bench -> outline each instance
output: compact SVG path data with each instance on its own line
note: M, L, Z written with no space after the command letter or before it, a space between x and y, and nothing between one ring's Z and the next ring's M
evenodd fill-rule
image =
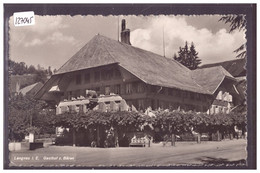
M144 138L132 138L131 141L132 142L128 145L131 147L145 147L146 145L146 139Z

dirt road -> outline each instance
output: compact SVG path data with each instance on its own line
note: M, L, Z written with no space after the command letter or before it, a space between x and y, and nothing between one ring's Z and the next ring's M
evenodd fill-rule
M189 142L178 142L175 147L168 146L164 147L160 144L154 144L149 148L131 148L129 147L125 148L121 147L117 148L97 148L83 147L61 146L50 146L46 148L39 149L32 151L26 150L10 153L10 166L84 166L91 167L114 166L150 166L166 166L198 164L200 165L205 164L230 164L245 163L244 161L247 157L246 147L247 143L243 138L238 140L229 140L218 142L204 142L200 144Z

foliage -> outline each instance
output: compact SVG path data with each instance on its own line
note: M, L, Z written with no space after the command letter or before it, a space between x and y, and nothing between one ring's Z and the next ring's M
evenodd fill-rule
M48 67L48 69L45 69L38 65L38 66L37 70L33 65L30 65L29 67L23 62L17 62L10 60L8 60L8 63L9 73L13 75L17 75L32 74L36 74L35 82L40 82L44 83L47 79L48 74L49 75L52 75L51 67Z
M147 121L148 122L150 121L149 120L147 116L137 112L129 112L125 111L111 112L89 111L85 113L68 112L63 114L56 115L53 120L54 125L64 127L73 128L77 129L84 128L92 127L97 125L109 127L113 126L114 127L119 127L123 128L128 127L138 128Z
M188 48L188 46L187 42L186 42L184 47L182 48L183 47L178 48L180 49L178 53L178 56L175 54L173 58L191 70L195 70L201 62L201 61L198 56L198 52L195 49L195 47L193 43L192 42L190 48Z
M222 22L228 23L230 24L230 28L231 27L229 32L233 32L233 31L238 29L239 31L244 30L245 30L246 24L246 22L245 15L241 14L239 15L227 15L220 18L219 21L224 21Z
M108 112L90 111L85 113L66 113L54 116L53 122L55 126L60 126L68 128L73 128L77 129L84 128L92 128L98 126L102 126L108 129L111 127L115 127L122 131L126 132L126 129L130 130L139 131L141 130L142 125L146 124L146 125L150 124L154 126L158 127L167 134L174 134L178 135L182 134L186 132L190 132L195 131L199 133L214 133L218 130L222 131L231 129L236 125L242 126L246 126L246 114L233 113L227 114L222 113L213 115L209 115L205 113L188 112L176 111L159 111L155 112L156 117L150 117L142 113L136 112L119 111L117 112Z
M235 57L240 58L246 58L247 54L246 48L246 44L242 44L240 47L233 51L236 53L237 53L239 54Z
M227 15L220 18L219 21L220 21L231 24L230 25L230 29L229 31L230 33L236 30L241 31L245 31L246 27L246 22L245 15L241 14L239 15ZM239 53L239 54L235 57L240 58L246 58L247 54L246 48L246 44L242 44L240 47L233 51L236 53ZM238 52L242 52L240 53Z
M45 102L35 100L31 98L26 96L19 95L14 97L10 98L8 105L8 123L9 135L9 139L15 141L21 141L28 132L29 127L35 126L34 127L40 128L40 133L44 134L45 133L54 133L54 129L55 129L51 124L51 118L54 114L55 115L53 110L46 109L46 105Z
M27 134L28 133L39 134L40 132L40 128L33 126L29 127L26 129Z

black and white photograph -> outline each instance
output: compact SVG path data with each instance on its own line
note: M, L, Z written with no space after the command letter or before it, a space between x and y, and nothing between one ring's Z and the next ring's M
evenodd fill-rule
M5 165L7 169L40 168L97 168L125 169L138 168L148 169L153 168L201 168L225 168L230 169L253 168L255 149L256 128L254 103L255 95L253 85L254 64L256 57L256 49L254 39L256 33L255 14L256 4L230 5L177 5L172 4L159 6L153 5L109 5L57 5L43 4L22 6L21 10L17 10L20 4L5 4L5 58L5 82L5 111L4 115ZM207 12L211 9L217 9L211 13Z

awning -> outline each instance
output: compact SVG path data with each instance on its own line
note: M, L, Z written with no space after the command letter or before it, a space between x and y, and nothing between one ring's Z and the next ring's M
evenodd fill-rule
M60 92L60 90L58 86L59 85L55 85L54 87L53 85L49 91L50 92Z

